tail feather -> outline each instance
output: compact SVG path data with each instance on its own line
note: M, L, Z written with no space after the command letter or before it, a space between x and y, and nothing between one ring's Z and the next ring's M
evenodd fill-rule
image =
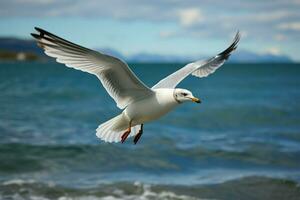
M122 134L125 132L128 127L128 123L126 119L125 120L122 114L119 115L111 119L100 125L99 126L96 130L96 136L102 140L103 140L106 142L111 142L109 143L116 142L120 142ZM133 127L132 126L131 131L129 137L135 136L139 131L141 127L141 125L137 125Z

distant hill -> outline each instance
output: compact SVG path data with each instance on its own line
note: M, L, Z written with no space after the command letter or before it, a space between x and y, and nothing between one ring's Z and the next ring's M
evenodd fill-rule
M16 38L4 37L6 38L0 38L0 48L1 50L5 50L13 52L29 52L34 53L39 55L43 55L43 51L38 47L35 41L31 40L18 39Z
M292 59L287 56L283 55L264 54L258 54L251 52L243 50L239 50L233 53L230 59L231 62L248 62L252 63L265 62L271 62L280 63L293 62Z
M32 57L42 59L51 59L43 53L42 48L39 48L34 40L28 40L6 37L2 37L0 40L0 59L8 55L15 54L24 53L30 55L32 59ZM148 53L140 53L126 57L119 52L113 49L109 48L98 48L99 51L119 58L126 61L131 62L188 62L196 60L210 57L202 55L195 57L190 56L164 55ZM237 63L246 62L256 63L267 62L274 62L278 63L283 62L293 62L292 59L287 56L283 55L263 54L257 54L249 51L241 50L237 50L232 56L228 62L239 62ZM14 56L7 57L14 59Z
M293 60L287 56L283 55L262 54L258 54L248 51L243 50L239 50L235 52L234 52L231 57L230 56L229 62L240 63L246 62L247 63L263 63L267 62L282 63L293 62ZM202 55L195 57L178 56L172 55L165 55L153 54L141 53L129 57L128 59L129 61L138 62L189 62L197 60L210 58L210 57L214 55L206 56Z

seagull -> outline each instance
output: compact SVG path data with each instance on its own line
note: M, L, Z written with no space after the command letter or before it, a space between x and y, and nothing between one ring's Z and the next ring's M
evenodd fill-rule
M166 114L180 105L186 102L190 102L201 103L200 99L193 96L192 92L186 89L176 88L177 85L190 74L199 78L206 77L214 72L222 66L236 48L240 38L240 33L237 32L231 45L222 52L211 58L204 60L199 60L188 64L161 80L151 88L145 85L134 73L125 62L118 58L95 51L76 44L66 40L38 27L35 27L36 33L30 33L37 40L37 44L44 50L45 54L56 59L57 62L64 64L68 67L83 71L97 76L109 95L113 98L117 105L122 111L119 115L99 125L96 131L96 136L106 142L120 142L124 143L128 137L134 137L133 141L135 145L142 136L144 123L155 120Z

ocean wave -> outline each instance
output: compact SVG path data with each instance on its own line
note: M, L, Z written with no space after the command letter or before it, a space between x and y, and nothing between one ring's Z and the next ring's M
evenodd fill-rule
M91 171L95 172L128 171L155 173L168 173L185 171L191 172L195 169L200 169L206 166L216 166L221 164L223 167L230 166L233 162L236 166L261 167L270 167L274 166L279 167L297 168L300 164L300 151L289 152L281 151L276 145L261 143L251 143L243 149L238 151L230 149L213 149L200 146L195 146L188 148L178 146L175 141L167 138L161 138L141 146L113 144L89 145L85 144L63 145L37 145L13 143L4 144L0 144L0 158L2 161L0 165L0 173L17 173L41 171L45 170L52 171L58 171L62 169L70 170Z
M140 200L161 200L203 200L203 198L199 198L187 195L179 194L174 193L176 192L165 190L153 190L151 185L138 182L130 183L119 183L106 185L102 185L95 188L87 188L83 189L75 188L67 188L55 185L40 183L32 180L12 179L14 180L4 181L0 187L0 198L11 198L21 200L26 199L38 200L36 199L49 200L55 199L62 200Z
M225 182L220 184L200 185L193 185L189 186L179 185L153 185L140 182L119 182L108 184L103 184L86 188L77 188L67 187L28 180L12 180L0 183L0 199L14 199L23 200L27 199L38 200L36 199L49 200L55 199L62 200L157 200L193 200L216 199L242 199L246 200L265 199L265 200L270 199L274 200L279 199L286 199L293 200L298 198L300 194L300 187L295 182L284 179L277 179L253 176Z
M26 184L31 184L36 182L35 180L31 179L26 180L20 179L10 179L12 180L7 180L3 182L2 183L3 186L14 185L18 185L20 186Z

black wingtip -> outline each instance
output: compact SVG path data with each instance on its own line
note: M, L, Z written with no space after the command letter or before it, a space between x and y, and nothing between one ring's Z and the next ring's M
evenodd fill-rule
M231 54L237 47L239 40L240 42L241 35L239 30L238 30L233 40L233 41L229 47L218 55L224 57L224 59L228 59Z
M41 36L35 33L31 33L31 36L36 39L39 39L40 37Z
M241 37L241 34L239 30L238 29L234 39L234 42L236 42L236 45L238 43Z
M34 28L40 35L40 37L43 37L43 35L50 34L52 34L46 31L41 28L37 27L34 27Z
M38 27L34 27L35 30L39 32L43 32L44 30Z

